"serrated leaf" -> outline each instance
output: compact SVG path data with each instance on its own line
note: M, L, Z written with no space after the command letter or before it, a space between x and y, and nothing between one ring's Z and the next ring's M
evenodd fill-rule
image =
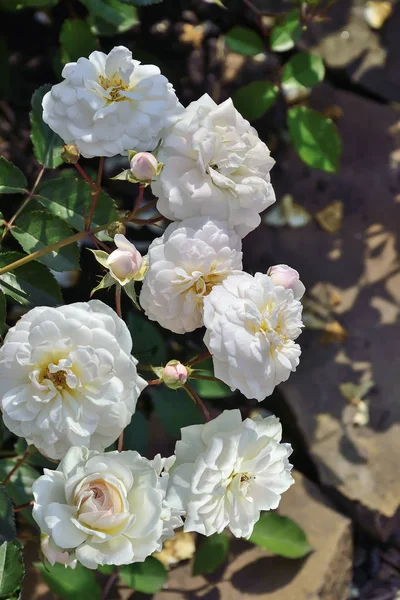
M301 558L310 553L312 549L303 530L290 518L278 515L276 512L267 512L262 514L259 520L255 525L249 541L277 555L289 558Z
M234 393L228 386L220 381L213 381L197 379L191 379L190 382L202 398L222 398L230 396ZM199 375L214 376L214 372L213 367L212 360L211 358L196 364L195 368Z
M333 173L338 171L341 152L341 140L336 127L333 121L325 117L316 111L303 106L291 108L288 112L288 126L293 144L301 159L308 165L314 168Z
M256 120L265 114L274 104L279 94L279 88L270 82L256 81L241 87L233 94L233 100L235 107L242 115L245 119L252 120Z
M138 592L149 594L154 594L161 590L167 579L167 571L161 562L151 556L150 556L143 562L139 563L135 563L121 567L120 572L120 577L124 584Z
M13 540L17 535L16 531L13 507L9 496L4 486L0 484L0 543Z
M46 211L35 211L21 217L17 221L17 225L11 229L12 235L21 245L25 252L29 254L42 249L50 245L58 242L73 235L73 230L61 219ZM55 271L67 271L80 269L79 260L80 253L76 242L39 257L37 260Z
M31 138L35 155L40 164L48 168L55 168L62 164L61 153L61 149L64 144L63 140L44 123L42 116L43 113L42 102L44 96L52 87L49 83L37 89L34 93L31 101L32 109L30 113L31 129Z
M0 275L0 289L4 294L9 296L21 305L48 305L53 306L62 303L62 296L60 288L53 276L45 266L36 261L32 261L12 271ZM0 269L26 256L18 252L11 251L9 252L0 253Z
M229 539L226 533L222 532L223 533L215 533L209 537L203 538L199 546L196 550L193 567L193 575L206 574L212 573L226 560L229 548Z
M145 457L148 448L149 436L149 429L148 422L141 412L136 411L133 416L131 421L124 431L124 439L123 450L135 450Z
M264 52L264 43L261 37L256 32L249 28L240 26L235 26L224 36L227 44L231 50L245 56L253 56L258 54Z
M133 341L133 347L132 354L138 359L141 364L158 366L166 361L166 350L164 340L157 326L146 318L136 312L131 311L127 317L127 325L130 331Z
M23 556L17 540L14 542L4 542L0 547L0 600L10 600L20 590L23 580L25 572L24 569Z
M8 161L2 156L0 158L0 194L8 193L9 194L15 194L26 193L27 180L22 171L12 163Z
M276 52L284 52L292 49L299 38L301 34L301 25L299 17L299 10L292 10L283 21L274 27L271 33L270 40L271 49Z
M189 396L183 389L173 390L163 385L152 386L152 397L155 411L162 425L169 435L175 440L180 439L180 432L181 428L191 425L204 423L204 415L199 407Z
M76 600L85 598L88 600L100 600L101 594L100 588L95 576L95 571L87 569L82 564L78 563L75 569L66 568L65 566L57 563L53 566L46 565L46 567L40 563L35 563L39 570L43 579L50 589L58 596L64 600Z
M7 328L6 323L7 312L6 299L3 293L3 292L0 291L0 335L3 335Z
M81 0L88 10L89 14L88 21L94 33L100 35L114 35L117 33L122 33L130 29L139 22L137 15L136 7L120 3L120 0Z
M62 26L60 34L61 59L62 63L75 62L81 57L88 57L91 52L97 49L98 44L96 38L93 34L89 25L85 20L79 19L65 19Z
M286 64L282 75L281 82L284 87L310 88L323 80L325 75L325 69L323 61L320 57L301 52L294 55Z
M81 231L85 226L84 219L89 214L93 199L91 186L85 181L75 176L71 169L65 175L43 182L38 189L35 198L52 213L64 221L74 229ZM119 216L117 207L113 199L103 191L100 191L97 202L92 221L92 228L94 228L118 220Z

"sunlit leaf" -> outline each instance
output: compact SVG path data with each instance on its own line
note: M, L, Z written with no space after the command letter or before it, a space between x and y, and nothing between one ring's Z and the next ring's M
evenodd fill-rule
M167 571L160 561L150 556L143 562L130 564L121 567L120 572L120 577L124 584L138 592L149 594L154 594L161 590L167 579Z
M241 87L233 94L233 101L236 108L242 115L245 119L252 120L256 120L265 114L274 104L279 94L279 88L270 82L256 81Z
M261 515L259 520L255 525L249 541L277 555L289 558L301 558L310 553L312 549L303 530L290 518L278 515L276 512L266 512Z
M31 138L35 155L40 164L48 168L55 168L62 164L61 153L61 149L64 144L63 140L44 123L42 116L43 111L42 104L43 97L52 87L49 83L37 89L34 93L31 100L32 108L30 115L31 125Z
M12 163L8 161L2 156L0 158L0 194L6 193L11 194L20 194L26 192L27 182L26 178L22 171Z
M275 26L271 32L270 41L271 49L276 52L284 52L292 49L299 38L301 34L301 24L299 18L299 10L293 10L285 17L283 21Z
M282 75L281 82L284 87L287 86L291 88L295 86L299 88L310 88L323 80L325 75L325 69L324 64L321 58L304 52L293 55L286 64Z
M206 574L212 573L226 560L229 548L229 539L226 533L222 532L223 533L216 533L208 537L203 538L196 551L193 568L193 575Z
M264 43L261 37L256 32L249 28L241 26L235 26L224 36L227 44L231 50L245 56L253 56L263 52L264 50Z
M23 557L19 542L17 541L5 541L0 547L0 599L5 600L10 600L15 596L17 596L22 584L24 576L24 570Z

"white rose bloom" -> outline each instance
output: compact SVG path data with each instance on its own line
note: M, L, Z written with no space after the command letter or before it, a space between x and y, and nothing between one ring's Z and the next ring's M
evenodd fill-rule
M281 443L282 429L278 419L273 417L257 420L246 419L242 422L240 411L236 409L225 411L215 419L206 424L186 427L181 430L182 439L176 443L176 462L172 470L170 485L166 499L172 506L188 511L183 531L196 531L206 536L222 532L227 526L236 537L249 537L260 516L260 511L278 508L281 496L294 482L290 472L292 467L288 460L292 450L290 445Z
M260 140L256 131L238 112L230 99L218 106L207 94L196 101L190 104L164 141L157 156L158 160L165 164L163 171L152 185L153 193L159 198L157 206L160 213L171 220L180 220L196 216L204 215L226 222L243 237L258 226L260 222L259 214L276 200L270 180L269 172L274 164L267 146Z
M70 447L76 445L84 445L101 451L115 441L124 428L128 425L135 410L138 396L147 383L137 373L136 366L137 362L130 354L132 347L132 339L125 324L110 307L96 299L86 303L75 303L57 308L37 307L25 314L7 334L0 352L0 403L6 427L16 435L24 438L49 457L55 459L61 459Z
M150 245L148 253L149 268L145 276L140 298L140 302L148 318L159 322L163 327L177 333L189 332L203 325L203 300L210 292L213 286L219 283L231 273L242 269L241 240L233 230L228 229L226 223L215 221L207 217L197 217L169 225L162 237L158 238Z
M147 556L161 549L161 541L165 527L165 486L151 462L134 451L98 453L79 446L70 449L55 471L45 469L44 474L36 480L32 487L34 498L33 516L43 533L50 537L53 552L62 557L63 564L68 564L64 552L67 552L86 567L93 569L105 564L120 565L144 561Z
M139 61L132 59L132 53L125 47L119 46L112 49L108 55L98 51L92 52L88 58L79 58L77 62L66 64L62 72L63 81L53 86L43 99L43 120L68 144L76 144L83 157L90 158L97 156L113 156L130 150L153 150L166 130L183 110L177 99L172 86L155 65L141 65Z
M227 277L221 285L215 286L204 302L204 323L207 329L204 341L213 358L215 376L230 386L232 390L238 389L248 398L255 398L259 401L272 394L275 386L289 378L291 372L296 370L301 352L300 346L293 341L301 334L302 320L302 304L294 298L293 291L274 284L271 277L257 272L254 277L246 273Z
M176 460L175 455L167 458L162 458L160 454L157 454L151 462L151 463L160 479L160 484L164 492L164 497L161 516L163 523L163 529L161 539L162 542L173 537L175 529L182 527L183 523L182 517L185 515L185 511L179 507L179 508L172 507L167 501L166 496L170 479L169 471L173 466Z

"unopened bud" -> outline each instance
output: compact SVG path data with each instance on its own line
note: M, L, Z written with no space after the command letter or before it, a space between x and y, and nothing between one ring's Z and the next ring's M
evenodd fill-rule
M162 379L166 386L170 388L175 390L181 387L186 383L191 371L190 367L187 367L177 360L170 360L164 368L161 367L154 369L160 379Z
M43 554L48 561L53 567L56 563L68 566L74 566L76 562L67 551L62 551L62 549L58 548L48 535L42 533L41 538L41 550Z
M157 160L151 153L145 152L139 152L132 157L130 161L130 169L131 173L137 182L149 183L155 176L159 174L160 170L160 166Z
M300 277L298 272L294 269L286 265L277 265L270 267L267 273L271 278L275 286L281 286L287 289L292 289L295 299L300 299L304 295L305 289L304 284L300 281Z
M142 256L131 242L129 242L125 236L121 234L115 234L114 241L118 248L112 252L107 259L106 265L109 269L112 276L122 285L130 282L140 270L142 266Z
M121 222L118 221L111 224L107 231L107 232L109 236L114 238L115 234L120 234L125 235L126 233L126 229L125 225Z
M63 146L61 153L61 157L64 162L68 164L74 164L78 162L80 157L80 153L78 148L76 145L72 144L67 144Z

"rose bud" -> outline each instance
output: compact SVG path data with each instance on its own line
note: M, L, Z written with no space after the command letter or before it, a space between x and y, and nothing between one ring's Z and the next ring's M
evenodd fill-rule
M177 389L185 384L191 372L190 368L184 365L177 360L170 360L164 368L157 368L156 371L161 380L162 379L166 386L172 389Z
M132 280L136 274L140 271L142 264L142 256L131 242L129 242L125 236L121 234L116 234L114 239L117 249L112 252L107 259L106 265L109 269L112 276L122 285L124 285Z
M140 152L135 154L130 161L130 168L131 172L135 179L139 182L148 183L158 174L159 170L159 164L157 160L151 153L145 152Z
M304 295L305 289L304 284L300 281L300 277L298 272L294 269L286 265L281 264L270 267L267 273L271 278L273 282L276 286L281 286L287 289L293 290L294 298L298 300Z

